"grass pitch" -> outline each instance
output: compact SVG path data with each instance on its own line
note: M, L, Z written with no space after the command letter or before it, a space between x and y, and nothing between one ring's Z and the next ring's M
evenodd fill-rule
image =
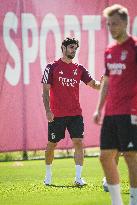
M75 168L73 159L58 159L54 160L53 165L53 182L54 186L43 186L43 180L45 173L45 169L44 160L23 161L13 162L0 162L0 205L56 205L111 205L109 194L104 192L102 188L102 182L103 174L98 158L85 158L85 161L83 169L83 176L86 181L88 185L82 188L75 187L73 184L75 173ZM127 168L122 157L121 156L119 166L121 178L122 190L122 195L125 205L128 205L129 197L128 179Z

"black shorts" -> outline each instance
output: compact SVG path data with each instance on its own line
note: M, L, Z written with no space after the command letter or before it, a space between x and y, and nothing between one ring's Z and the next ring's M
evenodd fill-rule
M83 138L84 131L84 127L83 118L82 116L67 116L65 117L55 117L53 122L48 122L48 141L53 142L55 143L60 141L61 139L65 138L65 130L67 129L69 133L71 138Z
M129 151L137 151L137 116L125 115L115 115L111 116L105 116L103 121L102 130L101 128L100 145L101 149L117 149L117 150L122 152Z

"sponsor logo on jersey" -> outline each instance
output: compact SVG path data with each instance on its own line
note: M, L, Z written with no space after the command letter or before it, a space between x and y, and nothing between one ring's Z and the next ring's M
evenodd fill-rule
M107 63L107 66L109 70L111 75L121 75L124 69L125 70L126 69L126 65L121 63Z
M76 87L74 85L78 83L77 80L76 80L72 78L71 79L63 77L60 76L59 78L59 82L61 82L63 86L67 86L67 87L71 86L72 87Z
M63 71L61 71L63 70L59 71L59 74L63 75Z

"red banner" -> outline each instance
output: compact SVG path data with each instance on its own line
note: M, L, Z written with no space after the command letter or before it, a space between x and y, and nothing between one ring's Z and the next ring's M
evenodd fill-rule
M73 35L80 41L80 47L78 53L75 59L77 62L85 66L96 79L100 79L100 76L104 73L103 53L106 46L111 40L106 30L105 22L101 15L104 8L118 1L111 1L99 0L93 1L71 0L67 1L61 0L54 1L48 0L4 0L0 0L0 49L1 53L0 58L0 140L0 151L33 150L44 149L47 142L47 122L44 108L42 100L42 86L40 82L46 64L61 56L61 51L60 46L64 37ZM92 116L96 106L98 92L82 84L80 86L80 100L83 111L83 115L85 124L85 137L84 141L85 147L99 146L99 134L100 128L92 123ZM136 12L137 4L136 0L130 2L123 0L119 0L119 3L127 7L129 10L130 19L129 24L129 29L132 34L137 36L137 19ZM66 138L58 144L58 148L71 148L72 144L66 132Z

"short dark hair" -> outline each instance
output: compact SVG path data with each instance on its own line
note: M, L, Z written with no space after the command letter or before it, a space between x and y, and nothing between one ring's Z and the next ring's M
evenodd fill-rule
M114 14L118 14L122 20L127 21L128 21L128 12L127 8L126 8L119 4L115 4L111 6L104 9L103 14L103 16L107 18L108 17L110 17L114 15Z
M71 44L76 44L78 49L79 45L79 41L74 38L71 38L67 37L67 38L63 40L62 44L61 49L63 45L64 46L66 47Z

